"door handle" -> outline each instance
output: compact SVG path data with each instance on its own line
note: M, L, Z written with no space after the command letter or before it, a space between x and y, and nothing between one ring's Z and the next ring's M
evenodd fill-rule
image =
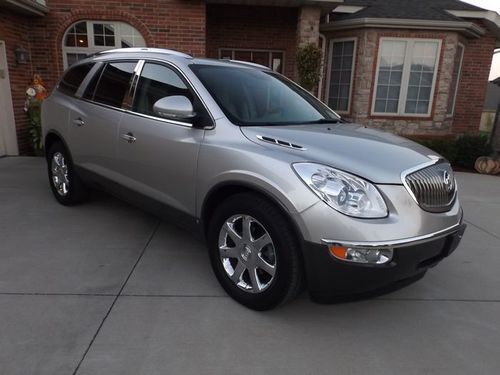
M77 118L72 121L76 126L80 127L84 125L85 125L84 119L83 121L81 118Z
M120 135L122 136L120 137L129 143L133 143L135 142L137 138L132 134L134 133L129 132L125 134Z

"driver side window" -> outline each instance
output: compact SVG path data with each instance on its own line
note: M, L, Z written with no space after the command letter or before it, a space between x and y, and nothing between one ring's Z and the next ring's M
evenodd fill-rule
M179 95L187 97L193 103L193 96L187 86L175 71L170 68L163 65L152 63L146 63L143 68L140 78L137 85L132 111L147 115L158 117L153 110L154 104L160 99L170 96Z

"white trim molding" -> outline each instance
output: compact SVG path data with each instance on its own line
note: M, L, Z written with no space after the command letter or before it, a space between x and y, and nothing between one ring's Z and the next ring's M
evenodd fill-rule
M356 19L339 21L321 25L320 30L323 32L330 31L347 30L359 28L368 28L372 27L379 28L407 29L428 30L440 30L461 32L467 36L477 38L485 34L486 30L485 30L473 22L463 21L445 21L425 20L403 19L377 18L360 18Z
M452 95L451 112L449 107L446 114L448 118L454 116L455 112L456 101L460 84L462 74L463 66L463 62L465 51L465 45L459 42L457 45L457 49L456 54L461 53L460 54L460 61L458 67L457 78L455 83L455 87L450 87L449 95ZM456 61L457 55L456 55L454 61ZM455 74L454 70L451 74ZM457 67L455 66L452 68L454 69Z
M16 129L12 97L6 51L6 46L4 41L0 41L0 144L0 156L7 155L19 155L16 133Z

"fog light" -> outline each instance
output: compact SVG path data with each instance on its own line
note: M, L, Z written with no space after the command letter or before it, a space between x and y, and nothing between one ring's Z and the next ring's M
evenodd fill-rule
M393 249L372 249L354 248L350 248L338 246L331 246L330 251L333 256L341 260L358 263L367 264L385 264L391 261L393 256Z

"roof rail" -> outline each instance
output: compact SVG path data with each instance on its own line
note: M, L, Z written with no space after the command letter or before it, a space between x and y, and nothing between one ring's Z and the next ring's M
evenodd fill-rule
M243 61L239 60L225 59L220 59L223 61L232 63L240 65L246 65L246 66L258 68L266 70L271 70L269 67L259 64L251 62Z
M112 53L135 52L145 52L160 53L178 56L191 59L192 57L193 56L174 50L158 48L138 47L134 47L132 48L120 48L102 51L97 53L96 55Z

